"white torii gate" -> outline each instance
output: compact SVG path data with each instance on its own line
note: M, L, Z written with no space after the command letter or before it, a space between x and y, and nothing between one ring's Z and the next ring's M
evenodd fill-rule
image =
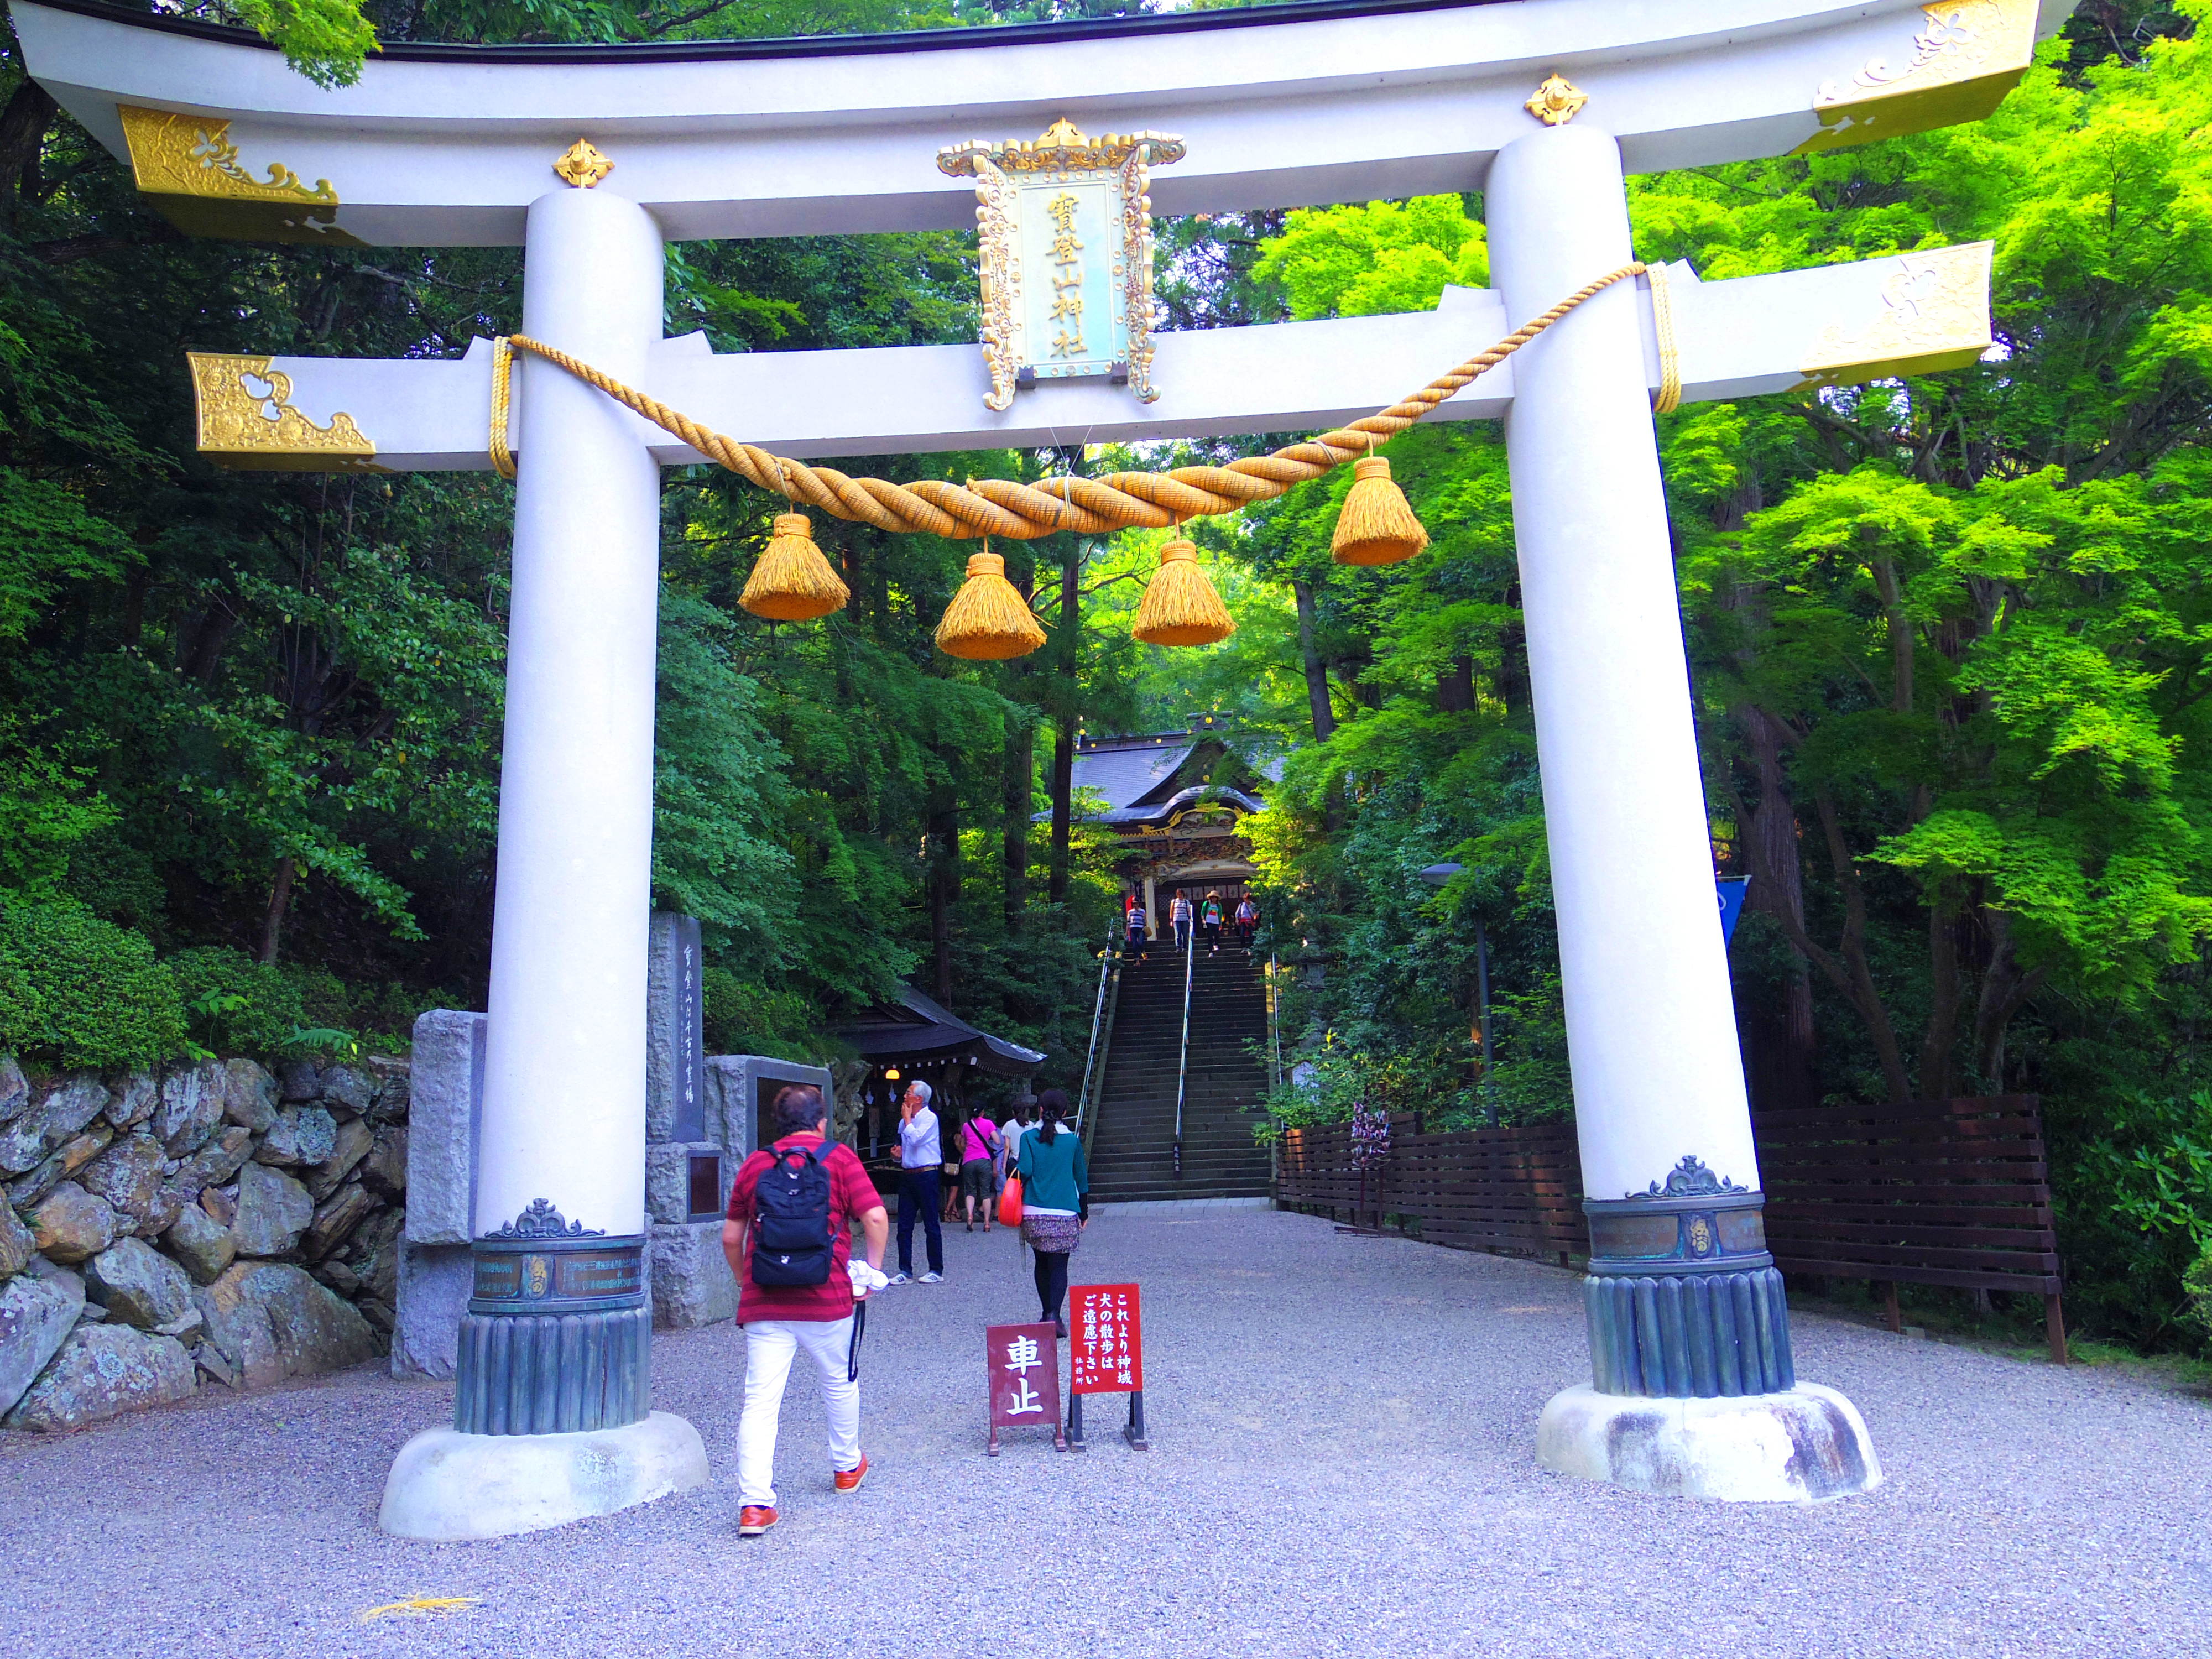
M93 0L17 0L12 12L33 73L187 231L346 245L523 244L526 331L730 434L796 458L1328 427L1384 405L1632 256L1623 174L1818 149L1987 115L2073 0L1418 0L1402 6L1316 3L976 32L641 47L386 47L351 89L318 91L247 36L181 21L119 16ZM1593 1256L1587 1286L1595 1383L1554 1397L1538 1430L1541 1462L1650 1491L1800 1500L1867 1489L1881 1477L1863 1422L1842 1395L1794 1380L1780 1281L1771 1265L1722 939L1650 407L1672 370L1690 402L1960 366L1989 347L1987 244L1707 285L1675 272L1670 354L1646 290L1618 284L1437 410L1434 418L1504 418ZM489 1536L607 1511L705 1480L705 1454L688 1423L648 1410L642 1285L644 1030L659 467L702 458L551 366L523 368L509 433L520 460L475 1288L457 1382L456 1428L426 1431L401 1452L386 1489L386 1528L422 1537ZM1480 188L1486 204L1495 291L1450 290L1433 313L1155 336L1157 404L1097 381L1049 380L988 411L987 369L972 347L715 356L701 337L661 337L665 240L957 227L972 222L972 191L934 167L946 145L1042 131L1060 117L1098 127L1174 131L1188 157L1152 185L1159 212L1231 211ZM491 466L489 343L453 362L196 357L201 447L240 467L468 470ZM1588 100L1566 124L1540 122L1527 101L1555 73ZM565 180L552 167L580 137L615 162L611 178Z

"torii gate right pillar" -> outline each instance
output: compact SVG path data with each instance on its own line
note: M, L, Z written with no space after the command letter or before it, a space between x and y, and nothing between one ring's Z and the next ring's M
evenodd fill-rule
M1567 1389L1547 1404L1538 1433L1545 1466L1653 1492L1742 1499L1806 1500L1869 1489L1882 1478L1863 1420L1840 1394L1795 1380L1782 1280L1765 1248L1761 1196L1722 933L1716 915L1710 839L1639 324L1641 297L1625 283L1603 292L1520 354L1506 434L1591 1252L1585 1291L1595 1386ZM1612 134L1580 123L1538 131L1500 149L1486 183L1493 276L1511 316L1525 317L1632 258L1620 152Z

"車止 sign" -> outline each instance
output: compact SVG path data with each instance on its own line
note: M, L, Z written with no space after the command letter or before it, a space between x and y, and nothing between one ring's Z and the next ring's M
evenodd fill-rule
M988 1454L997 1455L1000 1429L1012 1427L1051 1427L1056 1446L1065 1449L1065 1432L1060 1411L1058 1352L1055 1326L1049 1322L988 1327L986 1336L990 1413Z
M1154 249L1148 191L1150 167L1179 161L1185 152L1181 139L1151 131L1089 138L1063 117L1035 142L969 142L940 151L937 165L946 173L977 180L982 346L992 383L984 402L993 410L1009 408L1017 389L1042 378L1103 376L1128 384L1141 403L1158 398L1151 381Z

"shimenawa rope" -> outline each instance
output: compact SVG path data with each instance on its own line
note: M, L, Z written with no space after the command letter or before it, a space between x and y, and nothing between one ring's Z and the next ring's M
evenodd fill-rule
M557 365L732 471L796 503L890 532L1031 539L1063 531L1097 535L1127 527L1165 528L1190 518L1236 512L1370 453L1375 442L1402 431L1595 295L1621 280L1656 270L1635 260L1586 284L1486 350L1387 409L1267 456L1239 459L1224 466L1185 466L1165 473L1121 472L1097 478L1060 477L1030 485L1000 479L923 480L903 485L779 457L720 434L556 348L520 333L495 344L491 447L495 467L505 454L510 355L496 349L501 343ZM1662 331L1662 378L1673 357L1671 319Z
M1669 283L1664 264L1651 264L1646 270L1650 289L1656 338L1661 369L1661 383L1653 402L1655 414L1669 414L1679 409L1682 386Z

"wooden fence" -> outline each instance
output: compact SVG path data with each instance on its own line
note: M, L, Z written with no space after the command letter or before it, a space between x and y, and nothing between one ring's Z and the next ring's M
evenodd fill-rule
M2061 1364L2066 1357L2059 1267L2037 1097L2015 1096L1761 1113L1754 1121L1770 1248L1783 1272L1865 1279L1886 1286L1890 1327L1899 1328L1895 1285L1906 1283L2039 1294L2044 1297L2049 1352Z
M2060 1280L2038 1101L2030 1096L1763 1112L1755 1120L1769 1246L1784 1273L1869 1279L1886 1287L1890 1328L1900 1328L1895 1285L1903 1283L2038 1293L2045 1298L2047 1340L2055 1361L2066 1358ZM1391 1221L1431 1243L1530 1256L1587 1255L1588 1236L1574 1127L1567 1123L1425 1134L1412 1115L1395 1119L1389 1156L1364 1174L1354 1165L1348 1124L1289 1130L1278 1153L1279 1201L1379 1227Z
M1289 1130L1279 1157L1278 1197L1286 1204L1348 1216L1363 1224L1378 1224L1389 1216L1414 1225L1423 1240L1462 1249L1557 1256L1565 1266L1571 1253L1587 1254L1589 1229L1581 1207L1580 1170L1573 1127L1567 1123L1425 1134L1411 1115L1394 1120L1390 1155L1363 1178L1352 1161L1348 1124Z

